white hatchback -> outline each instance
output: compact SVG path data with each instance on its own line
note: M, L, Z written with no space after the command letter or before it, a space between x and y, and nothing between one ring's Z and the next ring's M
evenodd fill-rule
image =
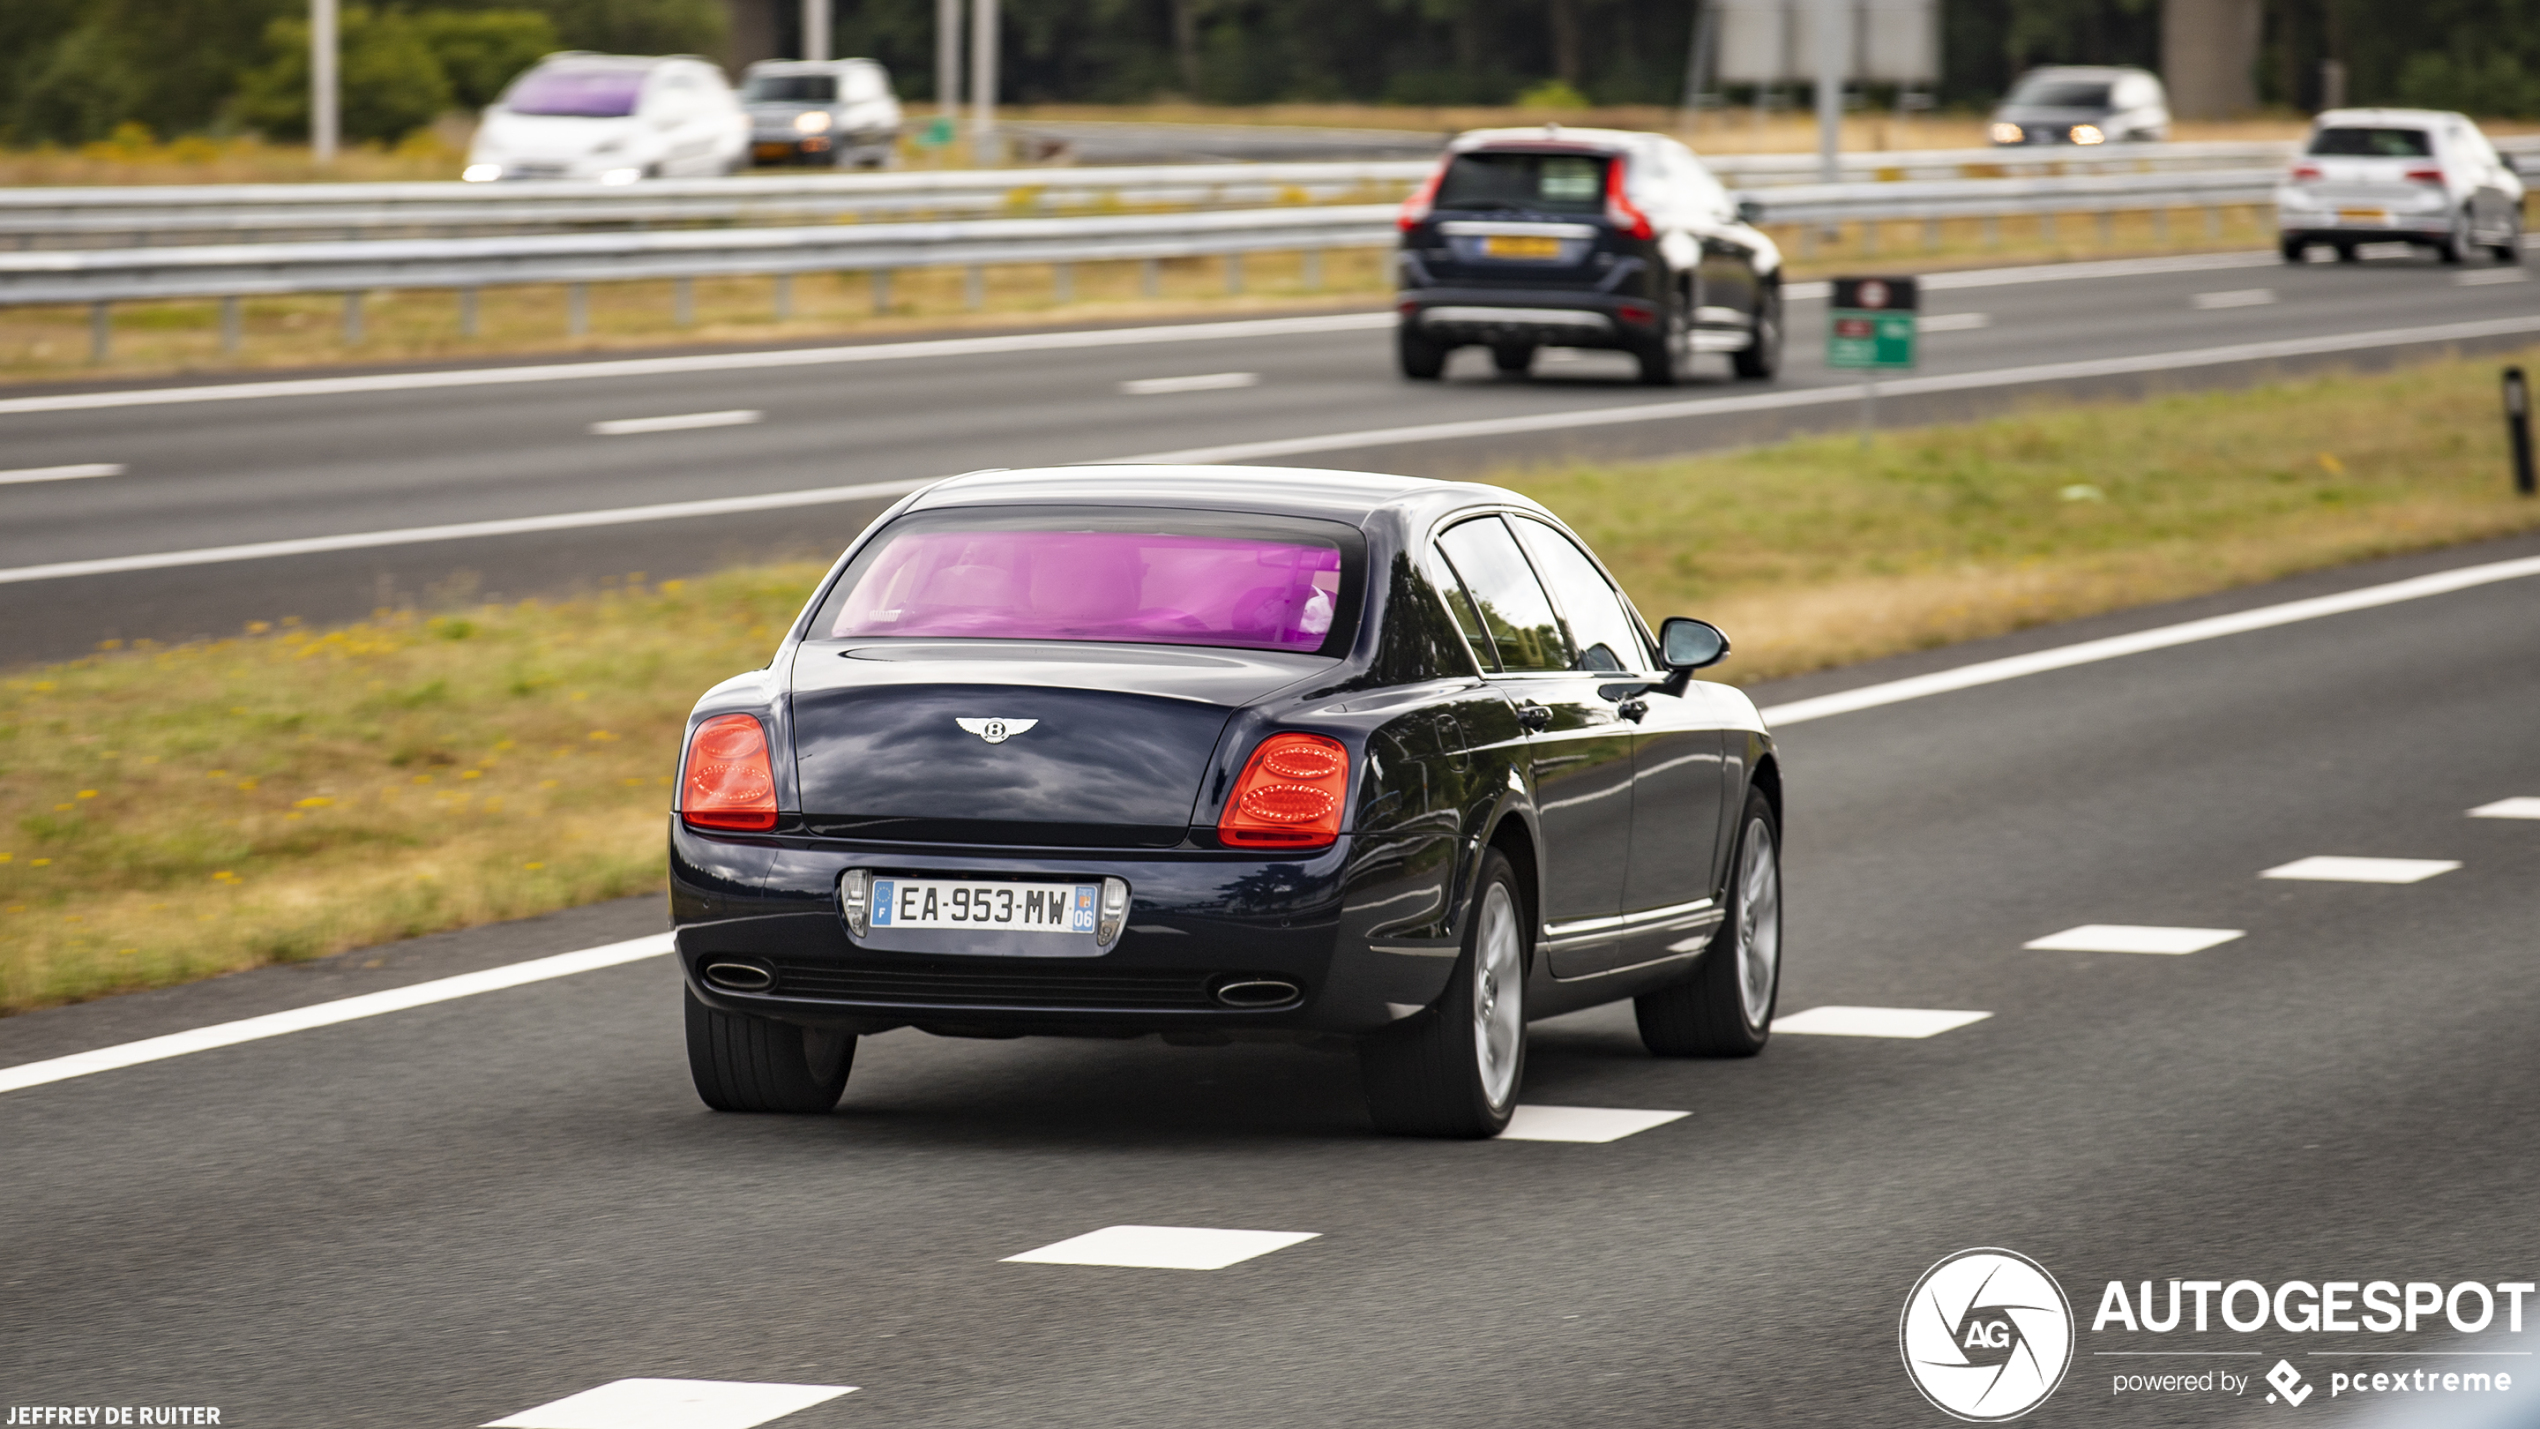
M568 52L549 56L517 78L484 112L462 177L470 181L550 179L626 183L645 178L731 174L745 164L751 123L718 66L695 56L637 57Z
M2485 247L2504 263L2520 261L2525 188L2522 179L2470 119L2459 113L2408 109L2344 109L2322 113L2276 198L2282 252L2287 262L2303 262L2312 246L2331 246L2341 261L2353 261L2363 243L2399 241L2432 248L2446 263L2458 263L2475 247Z

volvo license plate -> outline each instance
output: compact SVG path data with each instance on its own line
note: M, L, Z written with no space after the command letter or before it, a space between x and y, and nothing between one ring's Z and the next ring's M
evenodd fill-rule
M1092 936L1096 933L1100 883L965 882L948 880L883 877L874 879L870 918L871 928L982 930L1036 932Z
M1541 261L1558 259L1561 254L1561 241L1552 237L1501 234L1486 236L1483 245L1484 255L1491 258Z

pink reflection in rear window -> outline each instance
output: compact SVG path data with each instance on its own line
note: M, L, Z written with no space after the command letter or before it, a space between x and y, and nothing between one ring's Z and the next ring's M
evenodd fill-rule
M893 539L847 594L830 634L833 638L892 636L1075 640L1225 646L1312 651L1332 628L1340 571L1339 551L1314 544L1126 532L1008 531L910 532Z

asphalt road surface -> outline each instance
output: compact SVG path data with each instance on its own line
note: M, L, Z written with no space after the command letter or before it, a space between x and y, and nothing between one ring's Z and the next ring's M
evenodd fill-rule
M1795 290L1787 374L1773 385L1734 383L1716 356L1691 387L1643 389L1617 354L1547 353L1530 381L1497 380L1481 350L1464 351L1444 384L1407 384L1394 374L1384 312L755 354L319 381L318 390L229 383L188 391L28 392L0 396L0 665L84 653L100 640L233 634L246 620L358 618L381 606L556 592L638 571L658 579L771 556L829 558L904 484L971 469L1159 456L1468 475L1497 464L1574 454L1630 456L1726 446L1858 422L1857 384L1822 367L1823 285ZM2272 373L2529 344L2540 331L2540 286L2487 261L2450 269L2414 256L2288 269L2265 253L1936 276L1927 290L1923 367L1911 380L1883 382L1882 422L1925 422L1999 411L2043 394L2127 396L2169 387L2248 382ZM880 485L887 491L807 505L558 527L575 514ZM307 538L320 550L133 571L130 558ZM597 435L601 424L735 413L745 424ZM332 538L457 524L466 529L350 550ZM7 477L66 468L116 474L39 482ZM488 536L472 524L502 519L533 528Z
M2436 1317L2413 1336L2092 1330L2108 1280L2531 1282L2540 1260L2532 1199L2540 1078L2540 821L2466 813L2540 791L2540 578L2529 577L1794 724L1784 732L1790 794L1784 1017L1828 1006L1990 1014L1926 1038L1780 1035L1751 1062L1655 1061L1614 1008L1538 1024L1525 1104L1688 1113L1614 1142L1420 1143L1371 1133L1348 1058L1291 1047L939 1040L905 1029L865 1041L842 1108L817 1119L711 1115L686 1085L675 978L664 957L0 1094L0 1394L9 1404L215 1404L225 1426L472 1426L628 1378L855 1386L779 1426L1941 1425L1899 1366L1897 1316L1924 1268L1963 1247L2011 1247L2053 1271L2082 1319L2073 1371L2030 1423L2129 1426L2361 1421L2388 1402L2327 1395L2327 1374L2362 1364L2515 1371L2512 1396L2426 1395L2414 1424L2540 1399L2531 1333L2455 1336ZM7 1066L652 932L661 911L642 901L0 1021L0 1085ZM1767 702L2540 549L2529 540L2346 571L1832 674L1762 693ZM1008 1262L1007 1258L1115 1225L1310 1233L1313 1237L1215 1271ZM2242 933L2188 955L2029 950L2026 943L2092 924ZM2315 856L2458 864L2410 883L2296 881L2261 874ZM2237 1373L2248 1392L2116 1396L2111 1376L2152 1366ZM2317 1392L2299 1412L2261 1399L2281 1357ZM2333 1360L2319 1351L2488 1351L2489 1359ZM2223 1352L2214 1359L2116 1359L2140 1350Z

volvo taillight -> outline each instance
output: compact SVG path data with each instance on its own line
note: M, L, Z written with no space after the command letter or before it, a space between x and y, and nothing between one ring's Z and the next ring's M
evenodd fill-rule
M1300 849L1325 847L1336 841L1341 828L1350 764L1346 748L1337 739L1288 731L1268 737L1254 750L1226 803L1217 829L1222 842L1233 847Z
M1451 159L1444 162L1426 178L1401 207L1398 216L1398 227L1407 233L1427 218L1433 207L1435 197Z
M691 734L681 792L680 817L691 827L722 830L763 831L774 827L778 814L767 742L761 722L749 714L729 714L709 718Z
M1626 159L1618 154L1608 162L1607 217L1611 222L1634 238L1646 240L1653 236L1654 230L1649 218L1631 202L1626 192Z
M2444 183L2444 172L2438 167L2411 168L2404 174L2407 181L2440 186Z

